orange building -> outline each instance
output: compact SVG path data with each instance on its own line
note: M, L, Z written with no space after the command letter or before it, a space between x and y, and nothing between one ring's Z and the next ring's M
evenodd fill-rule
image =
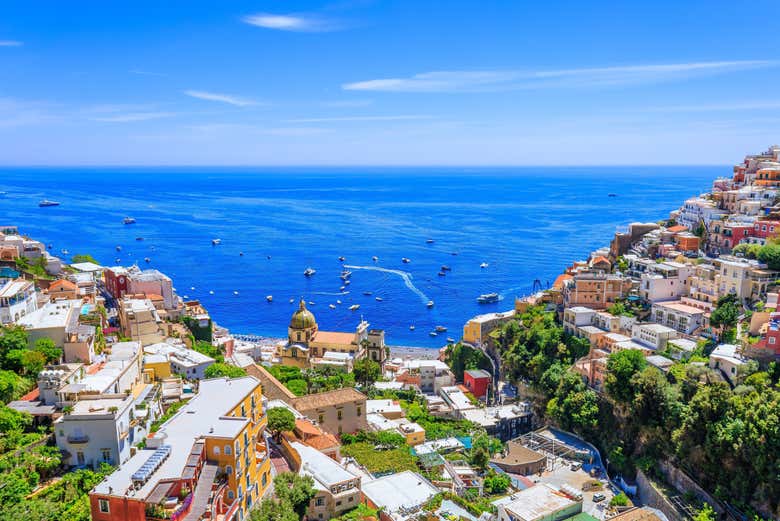
M686 252L691 251L698 251L700 247L700 238L692 233L686 232L681 232L683 233L678 233L675 237L678 250Z

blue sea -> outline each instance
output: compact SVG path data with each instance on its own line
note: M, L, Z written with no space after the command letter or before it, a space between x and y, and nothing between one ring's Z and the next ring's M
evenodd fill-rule
M514 297L529 294L536 278L546 287L571 262L608 243L616 231L635 221L655 221L666 217L688 197L706 190L716 176L729 174L728 167L434 168L176 168L0 168L0 224L18 225L21 232L53 246L52 252L89 253L105 265L132 264L155 268L171 276L179 294L203 302L216 322L234 332L285 337L287 325L300 297L314 304L309 305L322 329L352 331L363 315L372 327L385 329L390 345L440 347L447 337L459 338L465 321L476 314L512 308ZM477 304L477 295L498 292L502 299L496 304ZM341 255L353 274L343 291ZM43 197L61 202L59 207L38 208ZM428 334L439 324L449 329L435 338ZM307 266L317 271L310 279L302 275ZM124 216L135 217L137 224L123 225ZM442 277L437 275L443 264L452 268ZM213 238L221 238L221 245L211 246ZM428 300L436 302L432 309L425 308ZM347 309L359 303L357 312Z

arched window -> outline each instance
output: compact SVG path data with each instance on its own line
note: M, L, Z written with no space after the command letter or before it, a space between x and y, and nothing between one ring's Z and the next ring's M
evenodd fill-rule
M219 446L215 446L213 450L214 455L220 455L220 450Z
M232 466L228 465L225 467L225 471L228 476L232 474L233 471Z
M231 455L232 451L232 447L229 445L225 445L224 449L224 453L227 455Z

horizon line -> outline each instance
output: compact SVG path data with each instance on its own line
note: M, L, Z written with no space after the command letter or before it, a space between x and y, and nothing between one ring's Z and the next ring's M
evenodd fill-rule
M483 164L429 163L417 164L413 163L381 164L363 163L349 164L325 163L276 164L224 163L190 163L162 164L144 163L100 164L96 163L76 164L4 164L0 163L0 169L19 168L146 168L313 168L547 168L574 167L591 168L595 167L606 168L629 167L731 167L735 163L565 163L536 164L530 163Z

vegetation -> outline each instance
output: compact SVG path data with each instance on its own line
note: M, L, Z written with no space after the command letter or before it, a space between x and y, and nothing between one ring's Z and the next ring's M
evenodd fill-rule
M344 455L353 457L359 463L367 468L370 473L395 473L407 470L417 472L417 458L411 454L410 449L405 446L401 446L393 448L383 448L379 445L368 441L360 441L344 445L341 450Z
M197 340L206 342L210 344L213 338L212 321L209 319L207 326L201 327L196 319L185 314L181 319L182 323L189 329L196 341Z
M216 361L220 363L224 363L224 357L222 351L218 347L211 344L211 342L206 341L202 340L198 340L193 338L192 349L204 355L208 356L212 358Z
M381 366L376 362L367 358L363 358L354 362L353 371L355 380L361 384L365 388L371 387L381 376Z
M449 344L445 351L445 360L451 369L455 377L458 381L462 381L464 371L472 369L484 369L491 370L490 362L482 351L473 348L460 342L455 344Z
M33 260L32 262L28 259L24 257L18 257L15 261L16 268L20 271L34 276L39 278L48 279L54 278L46 272L47 261L45 257L41 256Z
M472 446L469 452L469 461L471 465L483 472L486 470L491 457L503 449L502 443L497 439L484 434L479 434L472 439Z
M295 428L295 416L290 410L284 407L274 407L267 410L267 424L268 428L278 442L282 432L291 431Z
M620 492L620 493L614 496L609 502L609 506L614 507L629 506L629 499L624 492Z
M275 496L283 503L289 504L300 520L304 518L306 510L310 501L316 493L313 479L309 476L302 476L292 472L282 472L275 477L274 482L274 488Z
M75 264L76 263L81 263L90 262L96 264L100 264L97 260L89 254L77 254L72 256L71 263Z
M332 519L332 521L360 521L378 519L379 515L378 511L362 504L338 517Z
M418 423L426 432L426 439L433 440L453 436L458 437L469 436L475 429L475 424L466 420L457 420L446 418L435 417L428 412L427 405L420 396L413 402L407 402L401 401L400 403L405 412L406 416L410 421Z
M734 333L741 310L735 294L728 294L718 299L716 307L711 313L710 322L711 326L723 328L722 338L733 338Z
M325 367L321 369L314 369L302 370L298 367L290 366L275 365L268 368L269 372L288 388L292 392L297 396L338 389L345 387L354 387L356 375L352 373L346 373L330 367Z
M488 495L496 495L505 493L511 484L511 479L505 474L499 474L491 470L484 478L483 486L484 488L484 492Z
M221 377L236 378L246 376L246 372L243 368L236 366L224 363L215 362L204 370L204 378L216 378Z
M186 403L185 401L173 402L162 415L150 425L150 432L156 432L159 428L161 426L178 412Z

